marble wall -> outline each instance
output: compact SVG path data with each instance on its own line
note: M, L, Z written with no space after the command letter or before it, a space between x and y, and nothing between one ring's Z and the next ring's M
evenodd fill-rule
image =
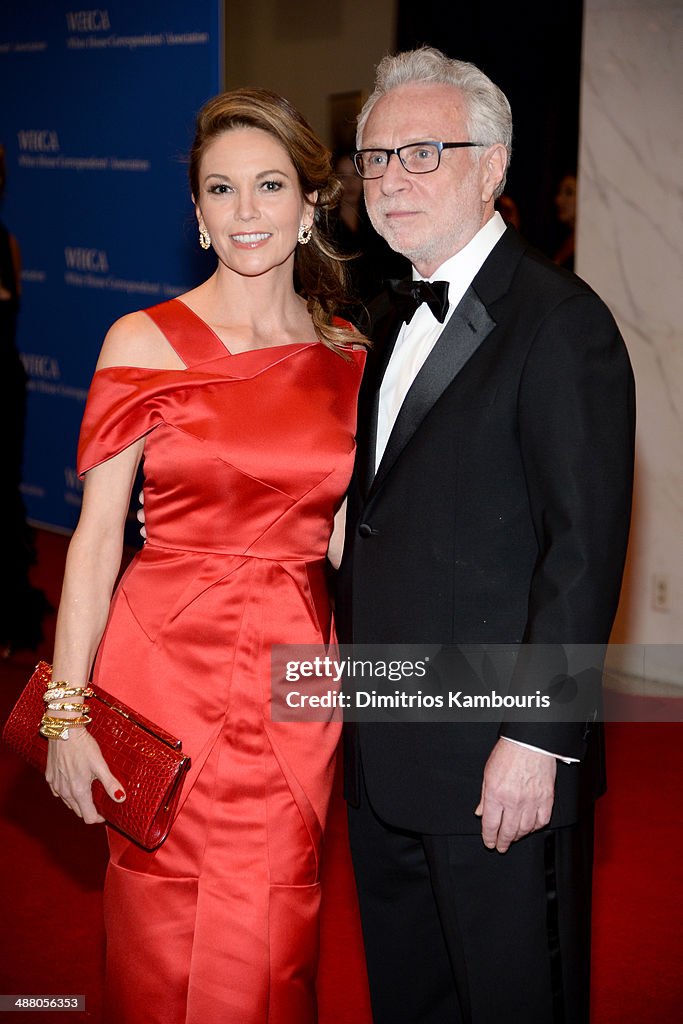
M683 683L683 669L674 644L683 644L683 59L683 0L586 0L585 7L577 233L577 272L591 284L611 307L628 345L636 377L638 402L637 481L629 563L614 638L621 643L653 645L648 654L657 677Z

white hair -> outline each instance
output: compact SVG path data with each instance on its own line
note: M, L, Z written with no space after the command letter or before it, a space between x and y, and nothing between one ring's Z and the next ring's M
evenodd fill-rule
M510 106L505 94L481 70L471 63L449 58L436 48L425 46L414 50L384 57L377 67L374 90L359 113L357 128L357 146L361 149L363 132L370 113L378 100L392 89L409 84L447 84L460 90L466 102L468 128L472 140L488 146L501 143L507 151L506 173L510 160L512 140L512 119ZM505 190L505 173L495 193L496 198Z

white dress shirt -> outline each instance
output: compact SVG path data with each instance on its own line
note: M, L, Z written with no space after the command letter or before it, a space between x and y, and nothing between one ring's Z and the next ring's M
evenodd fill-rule
M400 330L380 388L375 467L379 465L395 422L407 393L449 319L488 256L507 228L502 218L497 211L463 249L444 262L427 281L446 280L449 284L448 296L449 304L446 320L441 325L427 304L421 304L409 324L404 324ZM421 279L413 267L413 280Z
M448 296L449 306L445 321L441 325L426 302L419 306L409 324L404 323L400 330L380 387L375 460L375 469L379 466L403 402L415 379L457 306L485 261L506 230L506 225L497 211L477 233L466 246L443 263L427 280L446 280L449 284ZM555 757L567 763L573 763L578 759L562 757L510 738L504 737L508 742ZM422 279L413 267L413 280Z

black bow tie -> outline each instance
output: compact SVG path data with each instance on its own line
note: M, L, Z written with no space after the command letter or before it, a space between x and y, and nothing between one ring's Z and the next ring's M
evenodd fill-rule
M395 307L405 322L409 324L419 306L423 303L427 303L437 320L442 323L446 320L449 304L448 295L449 283L445 281L437 281L431 282L402 279L386 281L386 286L393 298Z

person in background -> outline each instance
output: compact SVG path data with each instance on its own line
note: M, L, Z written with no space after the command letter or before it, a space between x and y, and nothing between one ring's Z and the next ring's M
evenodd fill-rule
M364 203L362 182L355 170L351 152L338 150L333 159L334 169L342 184L343 191L334 225L334 238L341 252L349 258L348 267L352 294L356 302L346 311L349 318L362 325L365 321L365 305L378 294L387 279L403 277L409 270L409 262L399 254L393 251L373 229L369 221Z
M374 89L359 117L355 163L364 184L366 208L377 232L413 263L412 279L371 306L373 348L363 386L356 465L348 499L346 541L336 594L340 640L361 644L524 645L525 657L537 645L606 644L617 606L629 528L634 446L634 381L623 340L607 307L587 285L526 245L493 208L504 188L513 128L507 98L482 71L429 47L382 60ZM596 707L579 723L496 721L465 723L410 722L347 724L346 753L351 844L359 892L375 1024L585 1024L588 1020L593 806L604 787L603 740Z
M31 584L29 575L35 556L32 531L27 524L21 491L26 409L26 374L16 346L16 333L21 291L20 269L21 259L19 242L0 221L0 434L3 454L0 466L0 533L3 545L2 564L3 568L0 592L0 657L9 657L14 650L24 648L37 649L43 636L42 621L49 608L45 594ZM6 181L5 149L0 145L0 201L4 200Z
M335 637L325 571L326 555L338 561L339 541L332 529L352 472L357 396L365 358L364 339L335 314L347 301L343 265L326 232L327 216L340 197L328 152L288 101L266 90L242 89L216 96L201 110L188 166L201 246L217 255L217 268L205 283L178 298L118 320L105 338L88 399L79 446L78 470L85 478L82 514L70 546L58 619L53 676L82 693L96 657L93 680L181 740L193 763L169 837L157 851L147 852L112 830L104 903L107 938L106 1018L121 1024L267 1024L370 1024L367 984L341 790L334 788L339 722L282 723L270 719L270 649L276 643L330 644ZM46 777L53 792L87 823L99 822L90 785L98 778L114 800L127 797L88 729L88 715L73 697L42 726L50 741ZM110 599L121 559L123 525L137 467L144 455L147 541ZM50 941L60 956L79 956L55 935Z
M563 230L564 236L553 257L553 262L566 269L574 271L577 186L577 179L574 173L564 175L560 182L555 199L555 203L557 218Z

